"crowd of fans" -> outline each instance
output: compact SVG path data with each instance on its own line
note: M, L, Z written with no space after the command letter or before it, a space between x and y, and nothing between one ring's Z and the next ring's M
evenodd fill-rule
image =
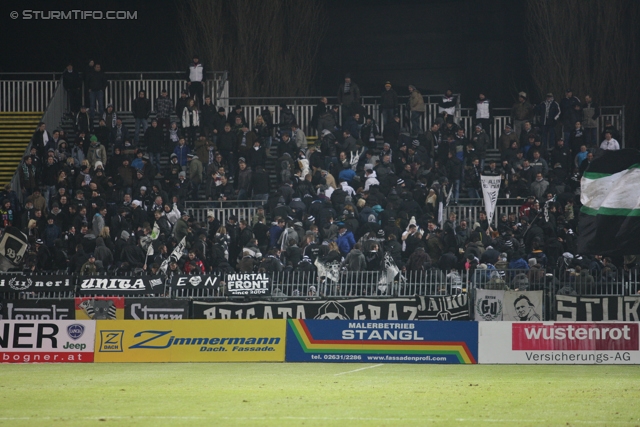
M359 88L348 75L339 87L338 104L331 107L323 97L315 108L309 129L317 129L319 138L311 145L292 111L283 103L274 124L275 111L265 108L250 126L240 105L229 110L215 107L201 89L206 73L196 57L187 72L187 87L178 100L171 100L164 89L156 101L153 121L150 101L142 90L131 105L136 127L130 132L111 105L103 108L106 81L98 63L80 76L70 64L64 77L76 134L71 139L61 129L50 133L42 123L32 138L31 152L18 167L23 204L7 185L2 195L0 227L18 226L28 237L30 245L24 266L25 271L64 270L86 274L114 271L142 271L157 273L176 245L185 237L187 250L180 260L168 264L166 275L234 272L316 271L316 259L324 265L336 263L348 271L382 271L387 253L402 271L439 270L446 273L488 269L488 279L492 270L529 269L546 273L559 270L571 277L619 278L637 268L634 256L620 260L576 255L576 241L580 178L593 158L602 150L619 149L618 132L609 122L597 136L598 107L588 95L583 103L569 91L558 104L550 92L544 101L534 106L523 91L512 109L511 122L498 131L499 158L487 158L491 144L492 102L482 93L476 102L474 132L469 136L454 120L457 99L449 89L439 102L437 119L421 130L426 105L417 87L409 86L408 117L400 117L399 97L388 81L379 100L384 129L362 107ZM497 227L488 223L485 212L471 222L452 213L440 226L439 216L444 206L462 203L481 205L481 175L501 176L500 198L521 205L518 213L498 218ZM262 205L251 218L230 217L221 224L215 208L208 210L206 223L193 220L183 206L189 200L250 202ZM81 88L84 81L89 89L89 106L82 104ZM161 155L170 154L168 165L162 167ZM277 184L274 190L269 177L275 173Z

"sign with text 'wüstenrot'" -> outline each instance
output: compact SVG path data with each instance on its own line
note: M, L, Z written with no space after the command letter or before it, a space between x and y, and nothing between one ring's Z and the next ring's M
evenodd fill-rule
M386 321L316 320L288 319L287 324L287 344L286 361L291 362L352 362L375 363L425 363L466 364L477 363L478 328L478 322L462 322Z
M513 364L640 364L640 328L638 323L553 322L479 322L479 363Z
M216 321L198 320L127 320L123 321L98 321L95 349L95 362L264 362L268 361L283 362L285 351L285 332L286 328L284 320L220 320Z
M94 351L95 321L62 320L45 321L41 320L31 321L0 321L0 362L5 363L72 363L93 362Z

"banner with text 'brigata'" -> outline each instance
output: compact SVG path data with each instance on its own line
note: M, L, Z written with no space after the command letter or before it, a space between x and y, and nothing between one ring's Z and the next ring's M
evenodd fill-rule
M351 362L374 363L408 363L473 364L477 363L478 344L478 323L442 321L435 322L415 321L382 321L318 320L290 319L287 322L286 362Z

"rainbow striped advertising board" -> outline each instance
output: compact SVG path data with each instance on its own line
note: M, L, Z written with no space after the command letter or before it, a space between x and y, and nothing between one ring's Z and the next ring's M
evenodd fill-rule
M352 362L375 363L430 363L453 364L476 364L478 355L478 322L425 321L317 320L289 319L287 325L286 362Z

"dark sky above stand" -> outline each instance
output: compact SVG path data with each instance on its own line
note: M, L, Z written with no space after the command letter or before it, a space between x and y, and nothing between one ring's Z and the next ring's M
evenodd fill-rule
M311 93L333 95L346 72L350 72L364 95L379 95L386 80L390 80L401 95L407 94L407 85L414 84L425 93L441 93L448 88L461 93L465 106L470 106L480 90L484 91L501 106L509 106L519 90L529 91L532 86L527 72L526 51L523 38L524 6L521 0L395 0L391 1L373 0L323 0L326 6L328 27L320 51L317 77ZM62 2L29 0L3 2L0 14L2 33L0 72L34 72L61 71L70 59L82 67L91 57L100 61L105 71L161 71L176 70L175 52L181 48L174 0L143 1L139 0L92 2L74 0ZM52 10L120 10L137 12L137 20L60 20L24 19L34 11L48 11ZM224 64L208 64L211 69L224 69ZM18 12L18 19L12 19L11 12Z

